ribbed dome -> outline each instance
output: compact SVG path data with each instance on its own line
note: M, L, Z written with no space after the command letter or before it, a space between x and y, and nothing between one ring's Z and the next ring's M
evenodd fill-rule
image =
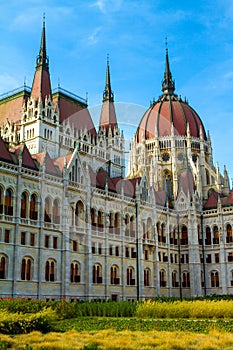
M142 118L138 128L136 136L137 138L137 142L141 142L143 139L150 139L154 138L157 134L158 137L171 135L171 127L173 123L174 129L174 135L187 136L187 126L189 125L190 132L190 136L199 138L201 129L203 137L206 141L206 135L204 127L202 122L200 118L196 112L189 106L187 102L182 100L173 94L174 95L163 95L158 101L151 105L149 109L145 113Z
M172 79L172 75L170 70L168 54L168 50L166 50L166 65L162 87L163 94L157 101L153 103L143 116L136 132L136 138L137 142L141 142L143 139L147 140L156 137L167 136L171 136L172 125L174 128L174 135L186 136L188 127L189 125L190 135L192 137L200 138L200 133L202 133L202 137L206 140L206 133L202 121L196 112L190 107L188 103L180 98L174 93L175 89L175 84Z

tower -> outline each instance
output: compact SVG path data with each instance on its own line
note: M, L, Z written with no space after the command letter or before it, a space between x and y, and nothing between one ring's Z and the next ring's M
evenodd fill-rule
M49 68L49 61L46 50L45 18L43 24L40 47L39 54L36 60L36 67L30 96L28 100L24 102L21 120L21 131L20 140L25 143L32 154L39 153L47 150L52 158L58 156L59 124L59 114L58 107L53 104Z
M106 157L108 172L111 177L124 176L124 137L122 132L121 134L119 129L115 110L114 101L114 94L111 88L110 73L109 59L107 56L106 77L105 88L103 94L102 106L100 118L99 127L97 138L97 148L106 150Z

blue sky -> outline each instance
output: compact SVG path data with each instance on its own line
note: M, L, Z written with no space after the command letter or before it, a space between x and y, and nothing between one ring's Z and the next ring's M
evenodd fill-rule
M161 81L163 77L165 62L165 37L168 36L168 42L171 70L176 83L176 93L187 98L190 104L198 113L202 119L206 129L210 131L214 155L214 162L218 161L222 172L223 164L227 165L230 177L233 177L233 154L232 150L233 116L233 0L207 0L203 1L179 0L150 0L146 1L132 0L91 0L83 1L59 0L9 0L0 2L0 94L24 84L25 76L27 85L31 85L35 66L35 59L39 49L43 12L46 13L47 48L50 61L50 72L54 89L60 80L60 86L84 97L88 90L89 106L95 106L101 102L105 78L106 56L110 54L110 60L112 87L115 93L115 101L148 107L151 100L161 95ZM139 122L139 116L131 116L130 122L136 126Z

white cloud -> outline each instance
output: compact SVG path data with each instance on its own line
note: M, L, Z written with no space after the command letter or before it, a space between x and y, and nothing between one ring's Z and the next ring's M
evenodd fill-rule
M89 6L91 7L95 7L101 12L104 14L108 13L109 12L116 12L120 10L122 4L122 0L98 0L96 1Z
M90 45L94 45L98 43L99 41L99 34L101 30L101 27L97 27L97 29L96 27L90 35L89 34L88 40L88 44Z

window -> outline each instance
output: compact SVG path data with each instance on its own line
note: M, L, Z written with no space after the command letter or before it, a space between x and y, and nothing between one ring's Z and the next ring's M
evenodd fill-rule
M113 253L113 248L111 244L109 247L109 255L112 255Z
M128 267L127 270L127 285L135 285L134 269L133 267Z
M129 247L125 247L125 254L126 258L129 258Z
M214 226L213 231L213 244L219 244L219 230L217 226Z
M115 249L115 255L118 256L119 256L119 246L116 246Z
M49 197L46 197L45 201L44 216L44 221L47 222L51 222L51 201Z
M26 243L26 232L21 232L21 245L25 245Z
M212 261L211 254L207 254L206 259L206 263L211 263Z
M55 199L53 203L53 209L52 207L53 215L53 222L56 224L60 224L60 204L58 199Z
M212 271L210 275L211 283L211 287L219 287L219 273L216 271Z
M148 250L145 250L144 252L145 260L148 260Z
M31 220L37 220L38 215L37 208L37 196L34 194L32 194L30 198L30 205L29 212L30 210L29 215Z
M177 273L178 272L174 271L172 273L172 287L174 287L175 288L179 286L179 284L177 280Z
M77 249L77 241L73 240L73 251L75 251L76 253Z
M4 241L5 243L9 243L10 241L10 230L6 229L5 230L4 237Z
M57 249L58 246L57 241L58 243L58 238L57 237L53 237L53 248L56 249Z
M0 256L0 279L6 279L6 264L7 260L5 256L1 255Z
M120 280L118 276L118 270L119 270L118 266L114 265L113 265L110 270L110 283L113 284L118 285L120 282Z
M49 244L50 236L49 235L45 235L45 247L48 248L49 248Z
M150 286L150 269L148 268L147 267L144 271L144 286L148 286L146 287Z
M131 248L131 258L136 258L137 255L135 250L133 249L135 248Z
M96 253L95 244L96 246L95 242L92 242L92 254L95 254Z
M163 270L161 270L160 273L160 287L166 287L166 272Z
M217 253L215 253L215 263L219 263L219 254Z
M45 280L51 282L55 281L56 279L55 273L56 263L54 260L50 259L46 261L45 268Z
M206 227L206 237L205 244L207 245L211 245L211 232L210 227Z
M188 231L186 226L184 226L186 225L182 226L181 233L181 245L187 245L188 243Z
M229 243L233 241L232 236L232 228L230 224L227 224L226 231L227 229L226 243Z
M13 216L13 194L11 189L7 189L5 195L5 215Z
M32 279L32 259L29 257L25 257L22 259L21 268L21 280L26 280L28 281Z
M35 234L34 233L30 233L30 246L35 246Z
M84 225L84 206L82 202L83 201L79 201L76 203L75 212L75 225L81 227L85 226Z
M26 218L27 216L27 196L26 192L23 192L21 195L21 212L20 214L21 218Z
M98 245L98 254L100 254L101 256L102 252L102 245L100 242Z
M190 277L189 272L184 272L182 276L182 287L187 288L191 287L190 286Z
M3 191L2 187L0 187L0 214L4 213L3 212L3 206L4 200L3 202L4 198Z
M94 264L93 267L93 271L92 275L93 279L93 283L100 284L102 283L102 268L100 264Z
M80 266L79 262L75 261L71 263L70 268L70 281L73 283L81 282L80 281Z

